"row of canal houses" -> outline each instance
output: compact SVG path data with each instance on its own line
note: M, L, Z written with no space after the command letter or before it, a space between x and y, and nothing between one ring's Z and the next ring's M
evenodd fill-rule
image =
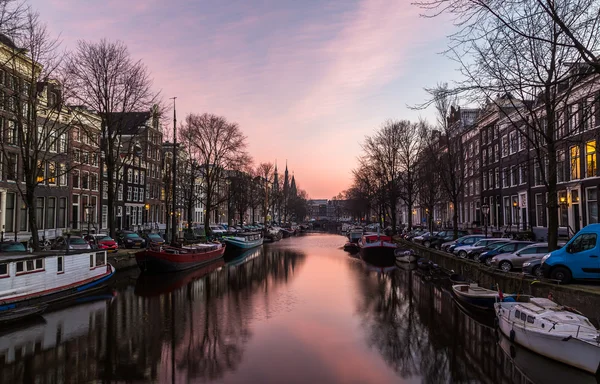
M35 196L35 212L40 238L52 239L67 231L103 232L107 230L109 217L115 218L117 229L139 230L143 229L164 230L170 210L165 209L164 171L168 168L173 147L172 143L163 142L162 121L156 107L148 111L119 113L121 150L120 155L124 164L120 172L120 184L117 188L115 210L111 215L108 211L108 186L104 155L100 150L101 130L101 120L97 113L82 106L72 105L62 106L63 98L61 84L52 80L36 83L38 98L35 102L39 109L51 110L53 106L61 105L56 121L47 125L56 127L56 137L46 136L44 140L48 140L47 153L42 156L45 164L39 164L38 184ZM2 146L0 162L0 239L27 241L31 235L28 220L28 212L23 197L23 158L20 152L17 125L19 121L27 121L17 113L26 113L25 107L27 103L25 93L31 86L31 59L5 35L0 35L0 123ZM194 211L194 221L204 222L204 211L201 203L197 202ZM188 211L178 206L177 216L180 227L187 221ZM24 109L18 112L14 100ZM53 119L47 115L41 117L37 119Z
M451 226L454 209L458 209L459 226L463 228L481 227L486 226L492 230L513 232L532 231L539 240L547 237L548 198L544 180L548 180L547 160L544 170L540 169L539 152L544 152L545 147L538 145L543 139L530 131L518 121L532 116L531 101L516 100L511 94L503 94L482 108L453 108L447 120L454 135L450 139L451 145L459 145L465 162L461 162L463 169L462 197L457 208L447 200L440 203L433 214L433 222L441 226ZM559 236L570 236L586 225L598 222L598 189L600 185L600 176L597 164L597 145L600 139L600 76L592 74L585 74L586 80L571 88L567 86L569 92L560 104L563 111L557 114L557 127L556 132L559 227ZM414 209L413 223L425 222L426 213L423 209ZM546 124L541 110L537 124Z

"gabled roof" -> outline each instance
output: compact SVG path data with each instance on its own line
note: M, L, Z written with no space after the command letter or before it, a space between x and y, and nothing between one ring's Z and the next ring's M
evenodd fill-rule
M141 128L147 127L148 120L152 117L151 111L145 112L118 112L109 114L111 121L117 124L117 128L121 135L134 135L139 134L142 130Z

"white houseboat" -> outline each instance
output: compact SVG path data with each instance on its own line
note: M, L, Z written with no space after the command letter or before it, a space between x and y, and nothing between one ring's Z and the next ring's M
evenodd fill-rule
M107 251L88 251L67 254L63 253L58 254L54 252L24 253L13 253L0 256L0 313L21 307L43 303L50 303L80 295L100 287L114 275L115 268L107 262Z

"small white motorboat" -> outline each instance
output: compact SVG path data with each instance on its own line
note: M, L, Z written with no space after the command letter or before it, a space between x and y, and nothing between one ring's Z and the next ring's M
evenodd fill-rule
M531 350L539 354L594 374L600 373L600 333L590 322L586 317L544 298L531 298L526 302L499 302L494 305L500 329L511 341Z
M418 260L418 256L416 255L412 249L403 249L397 248L394 252L395 257L398 262L410 263L414 263Z

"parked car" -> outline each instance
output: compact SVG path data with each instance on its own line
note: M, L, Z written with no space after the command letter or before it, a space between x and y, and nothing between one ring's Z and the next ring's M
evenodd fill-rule
M85 240L90 244L92 248L101 250L105 250L108 252L117 252L119 247L116 241L112 238L106 234L91 234L84 237Z
M27 250L24 244L19 242L13 241L2 241L4 242L0 242L0 253L11 252L27 252Z
M491 265L495 266L504 271L507 272L513 269L521 269L524 263L536 259L541 259L544 255L548 253L548 243L536 243L527 246L513 253L506 253L495 256L491 259Z
M487 245L504 240L501 238L484 238L470 245L457 246L453 250L454 254L461 258L466 258L470 255L474 254L468 252L477 249L484 249Z
M452 253L455 248L463 246L472 245L485 237L482 233L481 235L477 234L479 235L470 235L464 236L456 240L452 243L450 244L446 244L445 250L443 244L442 249L450 253Z
M421 235L426 232L425 230L421 229L413 229L406 234L404 238L409 241L412 241L413 239L414 238Z
M91 250L92 248L88 242L82 237L78 236L70 236L69 238L66 236L60 236L56 238L51 247L51 249L56 250L67 250L67 242L69 243L68 250Z
M430 239L438 233L439 232L426 232L418 236L414 237L412 241L418 244L420 244L429 247L430 245ZM427 244L427 245L424 244L428 243Z
M582 229L563 247L543 256L541 267L544 276L561 281L563 283L568 283L574 279L600 279L600 245L598 241L598 236L600 233L600 224L590 224Z
M222 227L218 225L213 224L209 226L211 231L213 235L217 236L221 236L225 234L226 234L227 231Z
M165 241L159 234L155 233L145 233L141 236L145 241L145 246L148 247L154 247L164 245Z
M533 259L528 261L523 264L522 270L523 274L535 276L536 278L540 278L544 276L543 275L541 268L542 259L540 258L538 259Z
M474 248L468 250L467 253L467 258L475 260L479 260L478 259L481 253L489 251L504 245L512 241L511 239L501 239L503 240L499 240L489 243L487 246L483 247L472 247Z
M141 248L145 247L145 240L136 233L129 231L121 231L118 238L118 243L122 246L126 248Z
M534 243L530 241L511 241L501 246L485 252L481 253L478 258L479 262L484 263L489 266L490 266L492 262L492 258L498 255L505 253L510 253L515 252L529 245Z
M429 247L437 249L441 249L442 244L449 242L453 242L454 238L454 232L451 230L447 231L443 231L439 232L434 236L431 237L429 241ZM458 234L458 238L468 235L468 232L459 229ZM424 243L427 248L428 245Z

